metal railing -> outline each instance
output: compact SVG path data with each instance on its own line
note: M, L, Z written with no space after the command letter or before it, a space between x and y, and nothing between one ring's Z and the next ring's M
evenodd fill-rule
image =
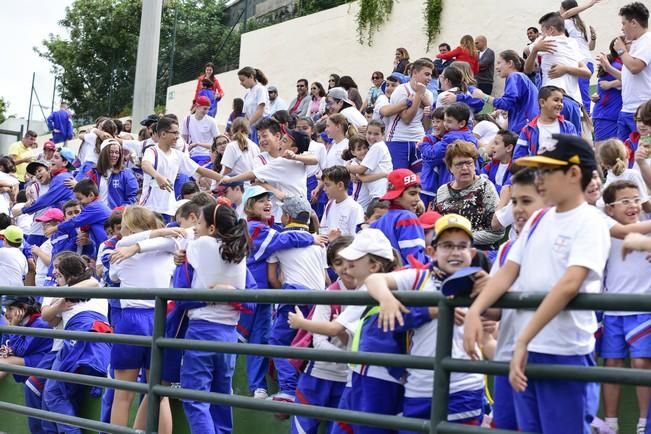
M513 431L484 429L447 422L450 372L470 372L498 375L508 374L508 364L498 362L451 359L452 336L454 323L454 308L471 304L469 299L448 299L437 293L395 292L396 296L407 306L438 306L437 352L434 358L380 353L329 351L310 348L295 348L280 346L176 339L164 337L167 300L200 300L210 302L240 302L308 304L372 305L377 303L364 292L256 290L252 291L110 288L91 289L78 288L14 288L0 287L0 294L80 298L155 299L153 337L116 334L101 334L89 332L60 331L0 325L0 333L126 344L151 347L150 382L146 384L19 366L0 364L0 371L68 382L149 394L146 433L158 432L159 398L164 397L200 401L259 411L279 413L425 433L508 433ZM364 413L302 404L257 400L249 397L163 386L161 382L162 348L190 349L214 352L384 366L394 366L435 371L431 420ZM559 365L541 365L529 364L525 373L532 378L567 379L651 386L651 372L639 369L592 367L588 368ZM643 295L580 294L570 304L567 309L584 310L651 311L651 297ZM137 433L134 429L107 424L92 420L58 414L0 401L0 409L107 433ZM536 309L546 294L509 293L497 302L496 307Z

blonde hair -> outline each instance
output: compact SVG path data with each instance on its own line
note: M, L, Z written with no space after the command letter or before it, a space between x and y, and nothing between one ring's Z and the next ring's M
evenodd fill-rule
M617 139L609 139L602 143L599 148L599 158L602 164L611 170L614 175L619 176L628 168L628 151L623 142Z
M461 71L462 75L462 81L465 86L472 85L477 85L477 82L472 71L471 67L469 63L464 61L454 61L449 65L456 67Z
M350 139L358 135L357 128L353 125L351 125L345 116L339 113L328 116L328 120L335 125L341 127L344 133L348 139Z
M470 35L465 35L461 38L460 42L460 46L468 50L473 57L477 57L477 50L476 50L474 38Z
M163 227L162 223L150 209L136 205L130 205L125 208L123 212L121 224L134 233L143 232L149 230L157 229Z
M246 118L241 117L235 119L232 124L231 129L231 140L238 143L238 145L241 151L245 151L248 150L248 139L250 131L249 122Z

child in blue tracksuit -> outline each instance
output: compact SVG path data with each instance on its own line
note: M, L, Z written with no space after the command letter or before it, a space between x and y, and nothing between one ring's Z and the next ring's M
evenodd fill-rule
M123 149L117 140L111 139L103 141L97 165L86 172L84 176L89 179L101 190L100 184L105 183L106 196L99 199L111 209L124 205L128 205L136 203L139 186L137 180L133 172L129 169L123 167ZM115 154L119 155L116 161L112 163Z
M111 345L104 342L77 341L65 339L55 357L51 369L57 371L102 377L107 376ZM113 333L107 319L108 305L105 299L67 299L56 300L51 306L53 314L59 317L64 330L103 333ZM58 413L73 416L78 416L78 408L85 394L88 386L48 379L44 385L43 404L44 409ZM57 260L57 283L61 286L99 287L98 283L92 276L92 272L81 257L73 253ZM81 429L56 422L56 432L81 434Z
M421 146L421 152L424 166L430 166L427 172L435 172L436 176L423 180L428 184L423 183L422 188L424 193L423 197L432 198L428 201L434 202L436 193L439 187L451 181L452 176L445 163L445 153L449 144L457 140L461 140L470 142L478 146L477 140L468 126L470 119L470 109L466 104L460 103L453 103L445 109L445 115L444 124L446 131L441 140L434 142L433 139L424 140Z
M446 132L444 123L445 113L445 108L438 107L431 113L432 125L431 129L427 132L420 145L421 155L424 148L428 153L427 157L423 157L423 162L421 176L421 185L427 185L431 186L438 185L438 169L432 164L431 151L435 144L442 140ZM426 205L433 201L433 195L436 191L432 192L428 191L427 192L421 191L421 198Z
M59 110L50 114L47 119L48 130L52 132L53 140L55 144L62 143L72 139L74 133L70 113L66 102L62 102Z
M598 99L595 102L592 111L592 118L594 126L594 141L598 142L617 137L617 129L618 117L622 107L622 101L621 88L617 88L616 78L600 66L597 73L598 82L596 87ZM623 65L617 54L613 48L614 39L610 46L611 48L607 58L613 68L619 71L621 71Z
M492 147L492 160L482 168L481 174L487 176L490 181L494 184L499 195L503 186L510 184L512 155L519 136L512 131L506 130L499 130L495 137Z
M210 107L208 113L208 115L214 118L216 114L217 110L218 97L213 89L213 83L208 79L202 79L202 89L198 92L197 97L204 96L208 98L210 102Z
M287 249L308 247L315 243L316 236L304 231L278 231L267 224L271 219L272 211L271 192L260 186L251 186L245 190L242 200L244 211L248 220L248 228L251 241L251 251L247 259L247 267L255 279L257 288L264 289L269 288L267 260L276 252ZM266 344L271 326L272 313L270 304L255 304L252 314L241 314L238 326L238 334L241 341L257 344ZM249 389L256 398L264 398L267 393L266 374L268 370L268 359L264 357L247 355L247 374Z
M513 155L514 160L524 156L535 155L542 152L546 149L553 147L555 143L551 137L552 131L559 132L563 134L578 135L576 128L571 122L566 121L561 114L564 104L564 95L563 90L555 86L546 86L540 89L539 94L540 115L527 124L520 133Z
M41 361L52 349L52 338L47 338L10 334L3 336L3 344L0 349L1 363L12 364L33 368L38 367ZM8 325L46 329L50 329L50 325L41 318L40 306L33 297L4 296L2 302L6 310L5 315ZM14 378L17 383L25 383L25 402L30 408L41 409L43 386L42 380L34 377L26 377L14 374ZM34 434L43 432L41 420L29 417L28 424L30 431ZM3 371L0 378L4 377L7 373Z
M88 227L89 237L94 245L93 254L94 259L97 255L97 250L100 244L108 238L104 227L104 223L111 214L111 210L108 207L98 200L99 192L97 186L88 178L77 183L74 188L74 192L83 208L79 215L58 225L58 230L64 233L76 234L76 228Z
M418 219L415 212L420 201L420 184L417 175L407 169L397 169L388 174L389 188L381 200L386 200L391 202L388 212L369 226L381 230L389 240L393 248L399 251L403 263L408 264L410 257L424 264L430 262L425 253L425 236L423 228Z

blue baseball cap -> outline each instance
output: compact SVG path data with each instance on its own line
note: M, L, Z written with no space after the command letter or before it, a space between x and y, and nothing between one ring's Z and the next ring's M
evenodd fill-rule
M442 284L441 291L446 297L455 296L460 296L469 295L471 292L474 284L474 280L473 276L478 272L482 271L482 267L466 267L456 272L447 278Z
M66 161L71 164L75 161L76 157L73 151L67 148L59 148L58 151L62 158Z
M273 193L261 186L257 185L252 185L245 188L242 199L242 203L246 205L249 199L258 197L259 196L265 194L273 195Z

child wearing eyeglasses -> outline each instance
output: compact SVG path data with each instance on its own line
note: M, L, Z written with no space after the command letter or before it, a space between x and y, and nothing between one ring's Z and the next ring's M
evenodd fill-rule
M606 366L624 368L625 359L631 357L631 367L639 369L651 369L651 337L648 333L651 314L647 313L605 311L603 319L603 332L601 348L601 355L605 360ZM651 270L651 265L647 260L648 252L632 252L623 258L622 251L623 241L616 238L611 238L612 246L606 267L603 292L621 294L651 294L651 281L647 278ZM637 183L626 180L619 180L610 184L603 192L603 198L606 203L605 212L619 224L626 225L639 222L642 197L647 195L640 191ZM613 431L618 432L618 413L620 390L620 385L603 383L604 416L606 422ZM646 415L649 402L648 394L645 387L637 387L639 418L637 432L642 432L646 424Z

